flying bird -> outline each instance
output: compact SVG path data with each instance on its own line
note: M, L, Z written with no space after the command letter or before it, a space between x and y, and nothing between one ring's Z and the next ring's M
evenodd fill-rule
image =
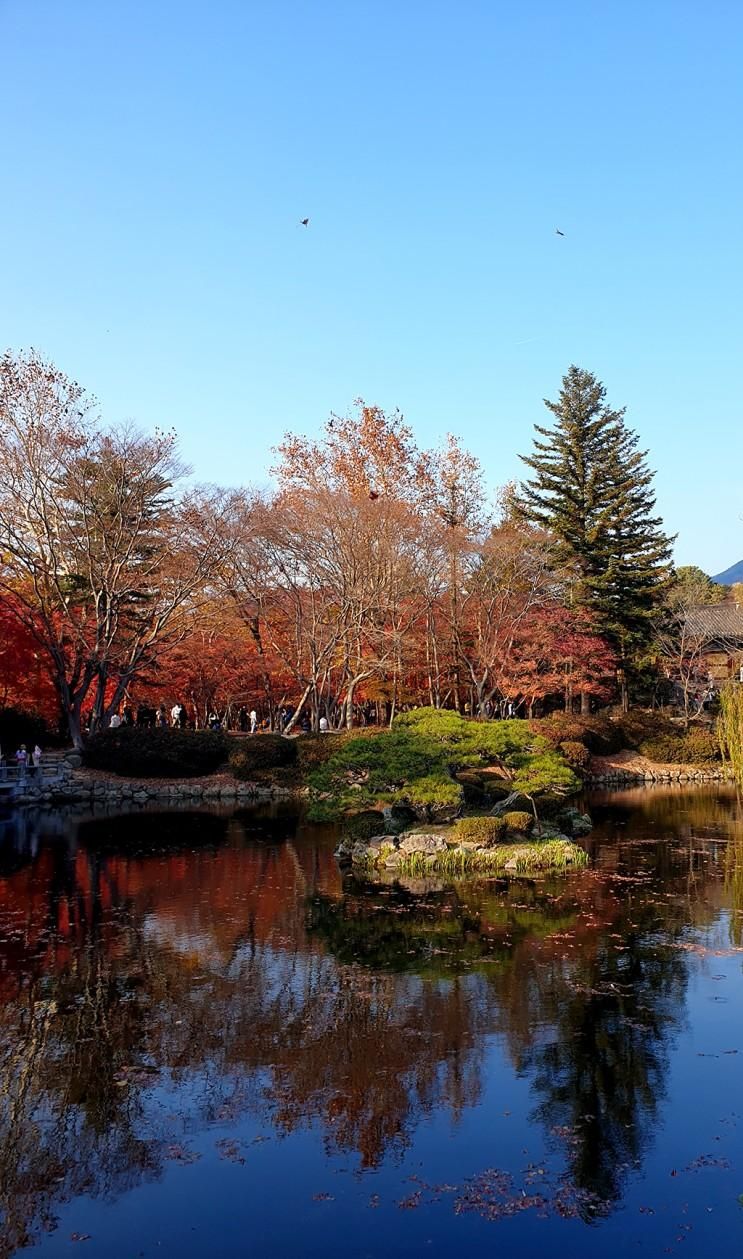
M565 236L565 233L558 228L559 229L554 229L556 230L556 234L563 237Z
M309 222L309 218L302 218L304 219L300 220L300 224L306 227L308 226Z

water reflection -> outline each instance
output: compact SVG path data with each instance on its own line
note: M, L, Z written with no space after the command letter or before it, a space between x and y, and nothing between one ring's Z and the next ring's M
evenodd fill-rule
M348 1153L363 1170L404 1152L424 1117L443 1112L455 1123L482 1100L487 1086L487 1047L494 1037L532 1089L532 1113L579 1191L585 1218L609 1212L622 1195L625 1177L648 1150L663 1102L670 1048L684 1021L689 955L682 947L691 927L705 930L724 913L733 941L739 940L743 890L743 824L735 794L662 799L661 796L595 802L602 823L591 841L595 863L585 874L540 883L373 883L341 877L332 855L333 833L300 825L287 814L197 811L90 817L69 810L48 814L27 812L6 820L0 848L0 1037L1 1045L0 1196L5 1256L53 1226L61 1202L86 1194L112 1198L162 1173L167 1159L188 1157L188 1135L251 1115L283 1135L311 1127L322 1131L327 1153Z

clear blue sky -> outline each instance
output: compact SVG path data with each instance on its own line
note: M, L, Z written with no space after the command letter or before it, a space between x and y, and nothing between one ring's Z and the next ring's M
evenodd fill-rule
M0 101L3 189L0 199L0 347L37 347L98 396L106 419L177 426L185 455L203 480L265 483L271 448L286 429L316 433L331 410L344 411L356 396L402 411L426 445L451 430L479 455L493 487L512 478L563 372L572 361L597 373L650 450L662 513L678 537L677 558L716 571L743 557L743 426L741 422L743 3L731 0L320 0L0 0Z

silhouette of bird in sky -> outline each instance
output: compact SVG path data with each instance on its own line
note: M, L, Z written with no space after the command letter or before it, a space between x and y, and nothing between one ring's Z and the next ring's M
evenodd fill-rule
M556 230L556 234L560 236L565 236L565 233L558 228L554 230Z
M300 224L306 227L308 226L309 222L309 218L302 218L304 219L300 220Z

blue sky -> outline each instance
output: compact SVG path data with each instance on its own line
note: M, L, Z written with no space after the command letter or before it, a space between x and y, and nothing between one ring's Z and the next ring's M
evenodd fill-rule
M424 445L452 430L479 456L493 488L517 475L533 429L571 361L596 372L649 449L662 513L678 539L677 558L717 572L743 556L743 428L741 410L743 8L738 0L512 0L313 0L0 0L0 104L4 179L0 208L0 347L37 347L98 397L106 419L175 426L200 480L265 483L273 446L287 429L316 433L331 410L344 412L356 397L402 411Z

